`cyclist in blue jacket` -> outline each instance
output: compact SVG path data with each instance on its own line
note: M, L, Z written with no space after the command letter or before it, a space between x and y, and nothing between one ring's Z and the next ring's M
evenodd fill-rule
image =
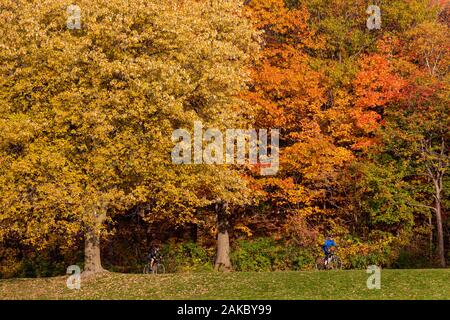
M327 236L323 245L322 244L322 249L324 253L324 262L326 266L327 262L328 264L329 258L332 252L337 246L334 240L332 235L328 235L330 236Z

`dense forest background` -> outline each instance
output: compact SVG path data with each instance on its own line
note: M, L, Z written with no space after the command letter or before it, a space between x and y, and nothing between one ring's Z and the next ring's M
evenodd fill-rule
M0 11L0 277L62 275L69 265L78 264L88 271L140 272L151 244L161 243L168 272L205 271L221 265L237 271L302 270L312 269L325 235L334 234L345 268L363 268L371 264L394 268L445 267L450 260L449 167L450 2L425 0L183 0L75 1L80 11L80 28L67 28L67 7L73 3L63 0L1 0ZM204 128L280 128L280 171L274 176L261 176L256 165L176 165L171 163L172 131L179 128L193 129L193 121L202 121ZM381 28L368 28L369 4L381 8Z

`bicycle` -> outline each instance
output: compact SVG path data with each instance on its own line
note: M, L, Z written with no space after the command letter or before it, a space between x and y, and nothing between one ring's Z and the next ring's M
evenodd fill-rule
M330 270L338 270L342 269L343 266L342 261L334 252L330 252L328 256L327 262L325 265L325 259L322 257L317 258L315 268L316 266L316 270L325 270L323 269Z
M154 259L153 264L154 265L150 266L150 261L145 265L143 270L143 274L164 274L165 272L165 267L163 263L160 261L163 259L159 258L155 258L157 259Z

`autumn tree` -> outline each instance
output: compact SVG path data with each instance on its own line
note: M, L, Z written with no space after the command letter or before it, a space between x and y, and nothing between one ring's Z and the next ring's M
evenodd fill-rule
M449 156L448 152L449 136L448 91L449 49L450 35L448 26L436 21L430 21L419 24L414 28L405 32L403 39L402 61L400 71L407 78L408 84L404 91L403 98L386 110L386 121L382 132L384 152L393 156L398 161L406 162L409 169L405 178L415 182L412 195L415 201L409 205L417 207L428 208L434 213L436 230L437 247L439 262L442 267L446 265L444 242L444 204L445 191L448 180L447 174L449 163Z
M171 136L174 129L192 127L195 120L203 121L206 127L234 127L241 123L240 110L247 109L236 94L245 85L246 75L242 69L255 48L252 29L245 19L239 19L240 5L238 1L150 1L77 1L76 6L66 0L2 1L0 17L0 132L0 241L12 237L34 248L43 249L54 243L70 247L80 234L85 236L85 273L101 272L100 239L108 235L104 222L133 208L138 208L148 221L159 220L180 224L195 221L195 214L199 208L210 206L219 199L232 204L246 202L246 184L232 167L218 167L202 165L185 166L172 164L170 153L173 146Z
M330 100L329 79L321 62L312 54L325 49L327 40L316 26L309 24L313 16L306 6L299 4L288 5L282 0L261 0L249 2L250 15L260 29L264 31L264 45L261 59L252 72L253 85L247 97L254 104L258 107L259 115L256 119L258 126L281 128L280 172L277 176L258 180L266 196L268 214L280 225L296 222L304 234L315 235L317 230L324 231L339 228L340 219L331 199L337 192L339 174L345 164L353 159L352 152L341 142L346 131L345 124L336 120L345 116L342 112L344 108L348 108L345 97L336 96L334 100ZM279 236L284 236L281 228Z
M408 10L415 11L415 15L398 12L398 2L386 7L388 32L379 39L376 44L377 54L362 58L360 70L354 82L357 104L366 107L366 116L357 117L365 122L369 130L359 136L365 141L370 142L364 154L369 156L364 166L364 177L369 178L365 187L361 186L367 195L355 196L364 205L372 218L384 224L381 230L389 229L399 237L420 239L421 230L428 229L432 240L433 230L431 221L434 215L439 262L441 266L445 266L443 202L445 197L446 172L448 165L448 79L448 26L438 21L438 8L430 3L418 1ZM367 111L372 112L372 117L367 117ZM373 192L375 184L378 191ZM397 17L395 22L391 15ZM429 215L429 209L434 213Z
M410 191L411 184L404 178L411 165L404 162L378 167L371 156L385 144L379 133L386 121L385 117L406 99L411 80L408 75L418 62L423 66L430 65L429 72L446 73L442 32L436 34L439 9L429 1L395 1L375 3L381 7L382 19L381 29L370 30L366 27L368 1L298 1L254 0L248 2L250 15L255 23L264 33L262 57L252 71L253 85L247 97L257 108L260 116L255 119L259 126L280 127L282 131L281 167L280 174L273 178L258 180L266 196L269 211L276 216L275 220L291 223L297 221L304 234L313 234L317 231L333 230L343 236L349 235L367 241L374 239L395 239L399 248L421 225L421 221L414 219L419 210L410 205L414 198ZM425 33L424 28L430 29L428 37L419 37L418 33Z

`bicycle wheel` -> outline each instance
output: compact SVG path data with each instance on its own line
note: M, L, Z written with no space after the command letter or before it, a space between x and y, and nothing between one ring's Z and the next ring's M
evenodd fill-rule
M146 264L143 269L143 274L149 274L150 272L149 264Z
M330 268L334 270L338 270L342 269L342 263L341 259L337 256L333 256L333 257L330 262Z
M318 258L316 259L315 268L317 270L321 270L325 269L325 266L323 258Z
M159 263L152 269L153 274L164 274L165 272L165 266L163 264Z

